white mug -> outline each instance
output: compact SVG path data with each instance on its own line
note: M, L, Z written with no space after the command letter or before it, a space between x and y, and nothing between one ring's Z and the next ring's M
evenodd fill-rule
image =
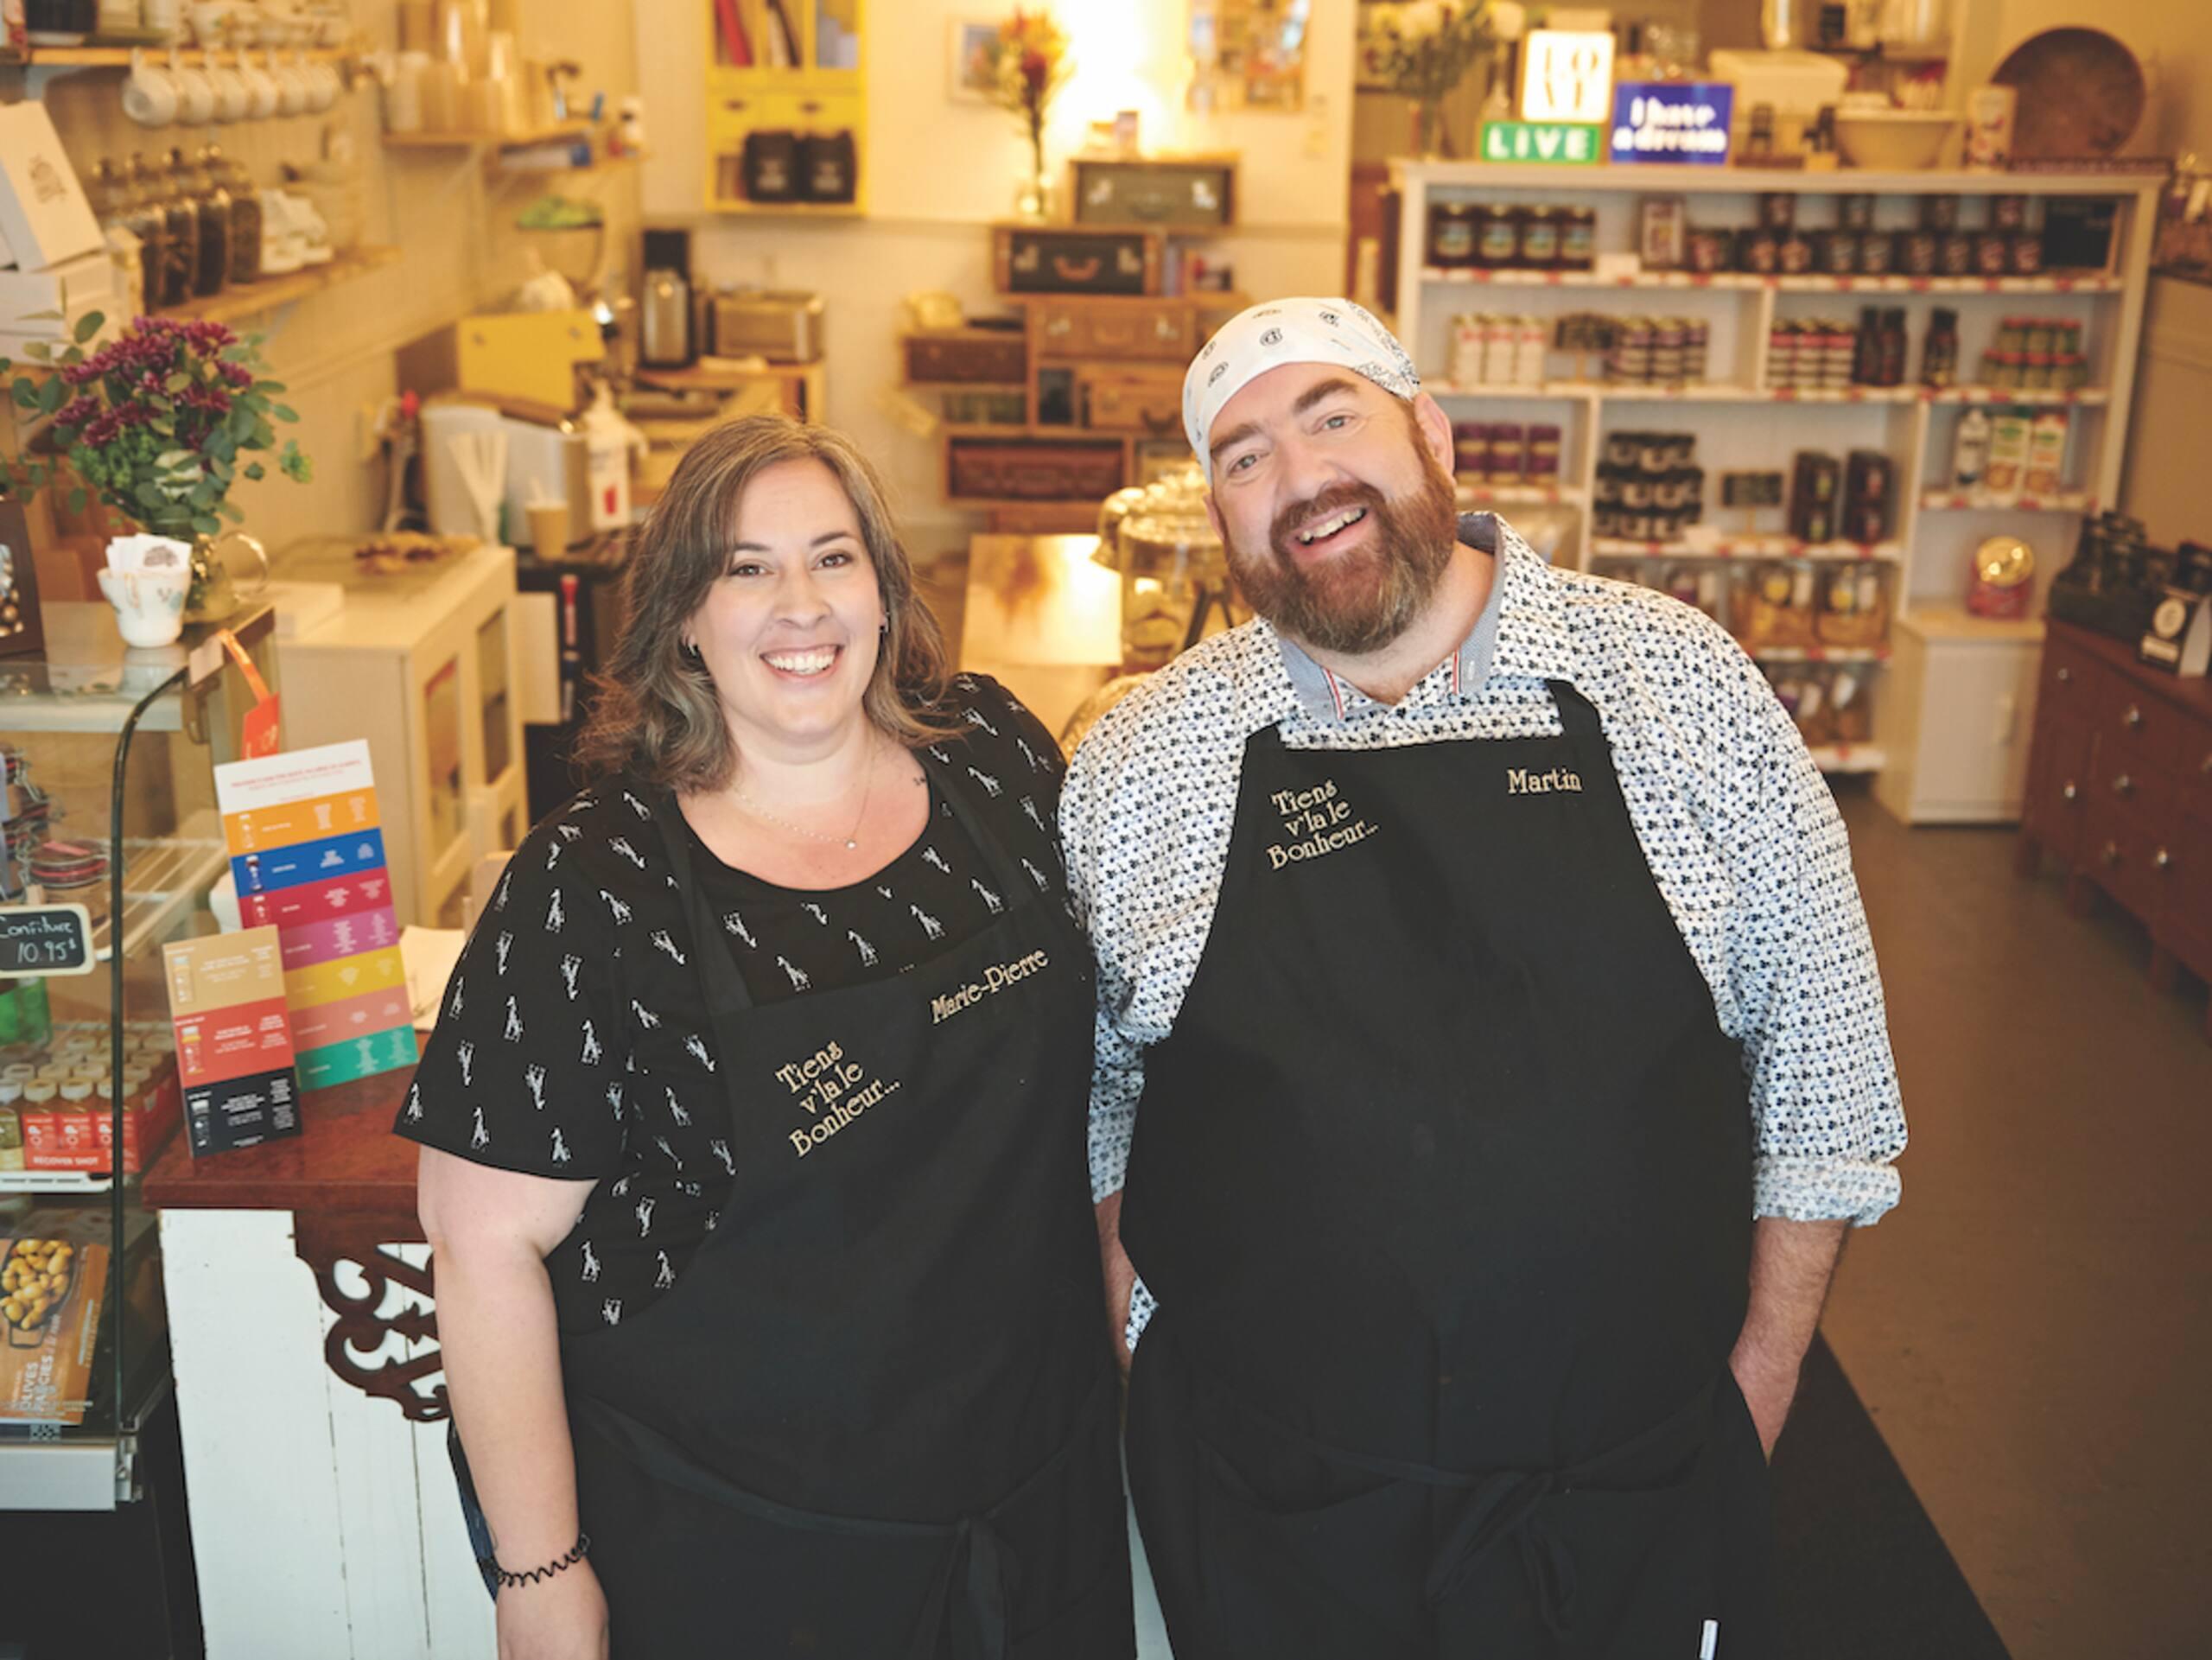
M237 69L218 63L211 52L208 57L206 73L217 95L214 118L218 122L231 123L245 118L251 111L252 94L243 77Z
M272 70L279 92L279 114L285 116L297 116L308 108L308 91L305 75L301 67L277 62L272 55Z
M177 118L180 92L168 73L146 60L143 49L134 48L130 54L130 71L122 86L122 104L126 117L137 124L151 127L165 126Z
M304 64L302 72L307 80L308 109L315 113L327 112L334 105L340 91L340 84L335 69L327 62L315 61Z
M178 33L181 19L181 0L142 0L141 15L143 26L164 43L170 41Z
M168 73L179 92L177 119L185 125L202 125L213 119L216 99L215 87L202 70L184 66L173 48Z
M268 68L255 65L247 54L240 52L240 77L248 88L250 98L248 118L259 120L271 118L278 112L280 98L278 83Z
M119 633L127 646L137 648L161 647L174 644L182 633L184 604L192 581L189 569L118 570L104 567L96 572L100 587L117 614Z

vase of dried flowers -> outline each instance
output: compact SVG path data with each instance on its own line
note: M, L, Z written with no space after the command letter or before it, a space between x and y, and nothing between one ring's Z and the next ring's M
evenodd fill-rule
M1071 73L1068 35L1046 11L1018 9L1001 24L988 51L995 100L1020 123L1029 147L1029 169L1015 193L1015 213L1022 219L1040 222L1052 217L1052 193L1045 165L1044 130L1048 109Z

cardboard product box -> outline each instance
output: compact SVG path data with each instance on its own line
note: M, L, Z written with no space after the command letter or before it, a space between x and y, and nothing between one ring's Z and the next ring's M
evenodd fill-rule
M121 332L127 320L124 307L117 303L112 264L103 253L94 262L71 262L70 270L83 273L67 280L66 303L38 298L38 286L48 274L0 270L0 282L22 277L24 284L13 290L27 301L19 305L0 287L0 353L22 365L29 357L26 348L34 341L42 342L57 353L74 342L77 326L88 314L99 313L105 320L98 334L81 344L87 354ZM35 315L59 311L60 317Z
M28 334L41 326L32 321L34 315L54 310L80 315L86 309L101 308L112 299L114 264L105 247L54 265L34 270L0 270L0 330Z
M76 1424L82 1421L89 1402L92 1359L106 1291L109 1249L103 1243L32 1237L0 1238L0 1421Z
M35 99L0 106L0 263L35 270L60 264L104 248L104 241L88 200L45 105Z
M28 1171L107 1173L116 1169L115 1117L107 1111L40 1111L20 1109L23 1167ZM173 1065L163 1066L149 1081L140 1100L123 1113L122 1172L140 1173L161 1151L181 1123L181 1092L177 1072Z

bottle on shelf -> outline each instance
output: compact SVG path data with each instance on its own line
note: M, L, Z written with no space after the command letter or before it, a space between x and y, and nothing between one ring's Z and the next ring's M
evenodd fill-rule
M1956 385L1959 353L1956 310L1937 307L1933 310L1923 340L1921 385L1933 388L1947 388Z
M1953 487L1965 492L1980 487L1986 474L1993 424L1985 410L1978 407L1970 407L1961 416L1955 441L1952 467Z

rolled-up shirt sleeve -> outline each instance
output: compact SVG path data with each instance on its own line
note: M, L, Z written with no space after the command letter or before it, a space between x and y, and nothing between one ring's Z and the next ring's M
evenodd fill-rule
M1727 976L1747 1073L1755 1139L1753 1213L1792 1220L1844 1219L1870 1225L1899 1201L1901 1182L1894 1163L1906 1144L1906 1129L1876 958L1851 860L1847 832L1834 797L1793 722L1756 665L1724 636L1715 643L1730 679L1717 705L1719 726L1708 822L1720 842L1734 896L1726 934Z

